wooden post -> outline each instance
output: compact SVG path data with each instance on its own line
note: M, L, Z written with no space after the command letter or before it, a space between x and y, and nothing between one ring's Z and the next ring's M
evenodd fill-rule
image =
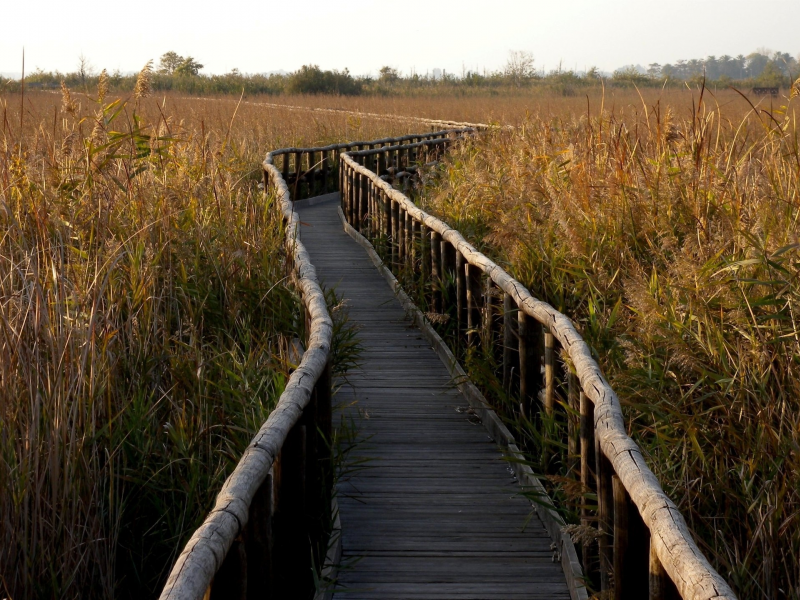
M431 302L431 297L429 293L431 265L429 243L429 229L423 224L418 222L419 232L418 242L419 244L419 258L420 274L421 278L420 283L420 298L423 299L426 310L430 310Z
M627 491L618 476L612 476L613 485L614 507L614 600L637 600L645 598L649 595L649 532L636 507L632 502Z
M534 412L532 408L535 404L538 392L542 385L541 366L541 350L542 326L537 321L520 310L518 316L519 354L520 392L519 398L521 414L532 420Z
M313 581L311 577L311 558L306 519L306 427L298 422L290 431L285 441L276 465L278 488L274 525L276 548L273 558L275 580L274 587L277 597L293 597L304 596L313 589Z
M321 170L322 188L321 190L322 194L327 194L329 191L329 159L330 151L326 150L321 152Z
M284 181L289 184L289 153L284 153L281 155L283 160L282 165L282 173Z
M366 226L365 219L368 208L367 207L367 179L365 175L359 173L358 188L358 205L359 211L357 220L358 224L357 228L360 233L365 234L366 232Z
M343 213L347 219L347 213L345 209L345 169L344 165L340 165L338 172L337 184L340 195L341 202Z
M383 204L380 198L380 191L376 185L370 179L369 183L371 203L370 207L371 215L371 233L373 246L377 246L377 239L381 236L383 229L382 222L384 210ZM377 248L378 253L380 254L380 248Z
M502 344L502 339L498 339L498 333L502 331L503 324L501 306L498 293L500 290L494 283L491 278L486 276L483 296L484 300L482 313L483 317L483 346L485 354L496 360L498 356L497 352L498 346Z
M302 171L302 158L303 154L300 152L295 152L295 171L294 190L292 194L293 201L300 199L300 182Z
M465 262L465 275L467 287L466 293L467 311L467 341L469 346L474 347L478 347L480 340L481 316L482 308L481 303L483 288L481 277L482 271L477 267Z
M414 221L410 213L406 209L405 214L404 243L405 247L405 260L409 277L413 277L414 267Z
M544 407L546 415L550 418L553 414L555 405L555 398L554 394L555 386L555 338L548 328L544 333L544 354L545 376L545 382Z
M649 600L680 600L680 595L674 583L666 572L661 562L656 553L654 545L651 542L649 556Z
M311 197L318 195L319 183L318 184L319 174L319 169L316 160L317 151L310 150L308 154L308 168L309 172L308 177L308 196Z
M509 293L504 293L503 300L503 352L502 356L503 378L503 389L510 398L514 392L513 388L513 379L519 375L519 360L517 336L518 309Z
M431 246L430 251L431 271L430 282L431 287L432 311L438 314L442 312L442 301L441 286L443 280L441 270L441 234L434 230L431 230Z
M392 229L393 225L392 214L392 203L389 197L381 189L379 192L383 205L384 216L383 223L383 233L385 238L384 253L384 261L388 261L391 267L392 253Z
M355 179L355 173L352 168L348 168L345 179L347 202L348 207L347 218L350 225L355 227L355 220L356 210L354 205L355 201L354 195L355 189L354 181Z
M567 454L567 468L568 476L572 479L579 479L580 475L579 462L580 453L579 446L579 437L580 423L579 425L581 385L578 377L570 370L568 376L568 402L569 410L567 414L568 435Z
M248 599L272 597L272 514L273 478L270 472L257 492L251 504L246 536L247 578L247 591Z
M412 281L416 280L417 275L421 274L421 265L418 266L418 262L417 260L420 253L421 239L421 224L408 213L408 217L410 222L410 228L411 234L409 248L410 276L411 274Z
M594 423L594 403L581 391L579 395L580 411L580 473L583 495L581 506L581 524L586 527L592 526L594 522L587 504L588 500L587 495L593 493L596 488L596 481L594 469L596 463L594 454L595 448ZM593 571L594 553L590 544L584 544L582 548L582 561L585 573L589 574Z
M456 334L458 334L457 289L455 282L457 267L456 251L453 245L445 240L441 241L442 276L445 283L442 287L443 292L442 307L442 313L447 313L456 325Z
M595 437L595 447L597 482L598 516L598 524L599 536L598 540L599 554L599 563L601 591L611 590L610 574L613 568L613 525L614 521L613 508L613 486L612 482L613 468L610 462L599 446L599 440Z
M456 301L457 319L458 329L457 327L458 339L460 340L467 326L467 295L466 272L465 268L466 262L463 256L460 252L456 251Z
M379 151L376 158L376 174L380 177L385 169L385 154L383 151Z
M351 174L350 183L351 188L350 192L352 216L351 224L357 232L359 229L359 217L360 209L359 205L360 183L360 175L357 171L353 170Z
M212 582L210 600L246 600L248 588L248 575L245 543L241 536L233 542Z
M392 229L391 240L391 264L394 269L396 275L399 268L400 262L400 246L399 242L401 225L400 224L400 212L399 203L391 199L391 225Z
M397 243L398 247L398 280L402 274L402 270L406 259L406 239L407 235L406 224L407 224L406 217L406 212L404 208L400 206L399 211L399 216L398 220L399 232Z

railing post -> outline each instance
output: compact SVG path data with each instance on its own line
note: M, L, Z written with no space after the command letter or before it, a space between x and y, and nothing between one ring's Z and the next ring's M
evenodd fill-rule
M467 325L467 294L466 273L465 269L466 261L461 253L456 250L455 262L456 272L456 290L457 330L457 338L461 340Z
M240 535L233 543L225 557L222 564L213 579L211 587L210 600L246 600L248 588L248 567L244 539Z
M391 267L392 255L392 229L393 225L392 202L388 195L382 189L380 192L380 197L382 198L384 215L383 224L384 229L383 232L385 238L384 255L384 261L390 263Z
M554 395L555 387L555 338L548 328L544 333L544 364L545 368L544 405L545 413L549 418L553 415L555 403Z
M501 310L499 309L501 305L498 293L500 290L495 284L491 278L486 277L483 294L484 302L484 307L482 312L483 318L483 346L485 354L496 360L498 355L497 353L498 345L503 343L501 339L498 343L498 333L502 331L503 322Z
M580 475L583 495L581 503L581 523L585 528L593 525L594 521L591 516L591 512L587 504L588 500L587 496L596 490L596 481L594 469L596 463L594 455L595 449L594 422L594 403L581 391L579 395L580 411ZM582 548L582 562L585 574L591 573L593 569L594 555L591 544L584 544Z
M397 242L398 250L398 278L399 280L405 263L406 255L406 239L407 235L406 226L406 212L403 207L399 207L398 224L399 233Z
M443 280L441 270L441 234L434 230L431 230L430 263L431 263L430 274L431 296L431 303L433 312L438 314L442 312L442 303L441 286Z
M578 462L580 454L579 445L579 437L580 395L581 391L579 379L571 369L568 374L567 385L568 404L569 408L567 412L567 433L568 437L567 452L567 459L566 463L568 476L572 479L579 479L580 475Z
M544 471L549 474L553 473L556 468L551 462L554 454L553 443L558 447L560 440L552 440L555 402L555 361L556 355L555 338L549 329L544 329L543 341L544 345L544 385L542 398L544 411L544 415L542 431L542 463Z
M542 326L537 321L520 310L518 314L520 389L520 411L527 419L532 419L534 410L532 410L542 383L541 370L541 354Z
M601 591L611 590L611 583L610 574L613 568L613 525L614 521L613 508L613 486L612 482L613 468L610 462L600 447L599 440L595 437L595 453L597 465L596 471L597 475L598 523L599 536L598 541Z
M295 168L294 191L292 195L294 201L300 199L300 181L302 170L302 156L303 156L301 152L295 152Z
M357 230L357 219L358 211L357 202L358 180L359 176L354 167L349 171L347 180L348 192L349 218L350 225Z
M272 581L273 577L272 562L272 546L273 480L272 473L269 473L254 497L251 504L246 536L247 578L247 595L248 599L272 597Z
M407 272L413 279L414 267L414 221L409 211L405 209L404 243L405 249L405 261L407 268Z
M512 297L508 293L504 293L503 300L503 335L502 339L503 347L502 357L503 379L503 390L510 398L513 394L512 386L514 377L519 375L519 360L517 336L518 309Z
M373 244L380 234L381 229L380 224L380 220L383 212L383 208L378 199L378 189L371 179L368 179L368 184L370 203L370 232Z
M308 172L307 176L308 188L308 197L312 197L316 195L317 185L317 171L315 159L317 153L313 150L311 150L306 154L308 162Z
M358 232L363 233L364 231L365 195L365 177L362 173L358 173L357 185L356 208L357 206L356 229Z
M306 430L306 483L305 487L308 529L311 548L316 566L322 564L326 551L324 535L330 519L331 465L331 454L330 449L332 420L331 397L331 364L329 360L315 385L310 402L305 409L303 417Z
M379 151L376 157L376 174L379 178L385 169L384 164L385 166L385 159L383 151Z
M399 269L400 261L400 232L401 228L400 221L400 212L399 203L390 199L391 207L391 264L396 271L395 275Z
M614 507L614 600L637 600L645 598L649 595L649 532L642 519L637 508L632 502L627 491L618 476L612 476L613 485Z
M454 313L454 305L453 298L454 292L457 298L457 290L454 281L457 269L457 252L454 246L449 242L443 239L441 243L442 275L443 282L442 289L443 296L442 305L442 312L448 314L455 324L455 328L456 336L458 336L458 320L457 307Z
M666 572L656 552L655 547L651 540L649 556L649 600L680 600L680 595L674 583Z
M289 184L289 153L284 153L280 156L282 156L282 172L284 181Z
M419 260L421 281L420 284L420 297L424 299L425 306L426 310L430 310L430 296L428 292L429 287L431 266L430 256L429 241L430 237L428 228L422 223L418 223L419 229L419 235L418 239L419 247Z
M478 347L480 340L481 316L482 307L481 304L482 293L481 270L465 261L465 274L467 286L467 344L472 347Z
M306 459L305 455L307 430L300 420L290 431L285 441L276 465L278 487L274 526L277 548L273 558L275 580L273 585L278 598L300 597L310 593L313 583L311 576L311 557L306 520Z
M322 194L327 194L329 191L329 155L331 151L327 150L321 151L321 167L322 189Z

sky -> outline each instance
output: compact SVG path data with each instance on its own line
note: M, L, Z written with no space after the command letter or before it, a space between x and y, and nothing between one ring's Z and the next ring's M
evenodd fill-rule
M668 2L648 0L403 0L397 3L377 0L304 0L300 1L244 0L178 2L167 0L140 0L120 3L92 0L70 3L59 0L0 0L0 19L3 23L0 39L0 73L20 73L24 47L26 69L75 71L81 54L97 69L137 71L147 62L171 50L185 56L190 55L204 65L203 73L225 73L235 68L246 73L292 71L305 64L316 64L325 69L348 69L355 75L373 74L385 64L406 73L413 71L423 74L437 68L461 74L464 69L477 71L501 69L513 49L532 53L537 69L585 69L595 66L606 72L630 64L670 63L682 58L746 54L762 48L800 54L800 0L672 0Z

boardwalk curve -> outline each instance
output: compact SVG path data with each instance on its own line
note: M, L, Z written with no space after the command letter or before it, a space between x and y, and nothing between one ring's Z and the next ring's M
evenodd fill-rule
M416 207L402 192L419 167L477 128L461 128L389 139L274 151L264 161L264 189L276 198L286 229L288 279L297 289L304 305L306 351L277 406L223 487L213 511L187 544L171 573L161 598L303 598L313 592L315 565L322 565L330 526L331 440L330 315L325 307L314 263L344 290L364 328L365 362L340 391L339 400L364 423L362 454L373 455L379 465L341 483L343 542L347 556L361 558L352 569L342 568L337 598L427 598L564 597L565 585L540 556L541 522L522 530L514 521L530 509L517 494L499 452L457 408L466 406L448 377L461 368L451 359L446 366L425 356L431 348L413 332L389 290L354 247L331 243L343 228L330 216L335 206L316 197L303 212L312 222L303 227L293 201L340 191L343 227L368 250L418 325L427 331L439 357L453 357L387 270L420 287L424 303L453 316L458 347L482 345L499 354L504 387L519 400L521 412L534 410L563 422L556 466L582 489L581 527L595 531L599 541L580 548L590 584L609 598L664 600L735 600L735 595L699 550L682 516L663 490L625 429L620 403L569 318L541 301L447 225ZM573 598L580 567L574 549L553 511L538 506ZM518 456L514 441L471 383L459 382L459 388L509 454ZM513 472L529 486L538 485L529 467L516 463ZM573 365L564 372L556 363L560 344ZM482 584L495 570L506 575L505 583ZM470 568L469 552L483 559ZM558 416L558 399L570 410ZM313 262L303 240L315 248ZM453 303L444 306L445 288Z
M351 321L358 326L363 353L359 369L346 377L334 398L345 416L356 420L360 441L353 458L369 460L365 467L339 484L338 501L342 526L343 564L335 600L420 598L567 599L569 595L560 565L554 561L550 537L528 502L520 494L512 469L477 418L468 411L469 403L454 386L447 369L410 319L363 249L344 232L337 214L338 194L327 201L298 209L302 222L301 237L325 287L334 288L347 307Z

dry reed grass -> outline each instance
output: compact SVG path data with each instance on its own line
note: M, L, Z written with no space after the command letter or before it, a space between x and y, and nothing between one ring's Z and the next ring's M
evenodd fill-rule
M146 69L131 99L108 98L103 85L94 98L68 91L1 98L0 171L0 265L0 595L20 600L40 597L97 598L153 596L160 588L178 551L208 510L221 483L280 394L288 367L287 341L298 334L299 301L285 282L280 221L259 190L260 162L268 149L289 145L309 145L409 131L403 124L367 123L352 117L315 118L234 103L151 97Z
M768 110L754 109L740 96L737 104L697 91L694 102L678 105L650 100L628 109L587 116L584 109L569 116L532 115L515 131L500 131L454 151L435 177L423 204L508 265L511 272L535 293L575 320L626 407L630 431L646 452L667 493L676 501L709 557L742 598L786 599L800 597L800 238L800 148L796 119L797 99Z

